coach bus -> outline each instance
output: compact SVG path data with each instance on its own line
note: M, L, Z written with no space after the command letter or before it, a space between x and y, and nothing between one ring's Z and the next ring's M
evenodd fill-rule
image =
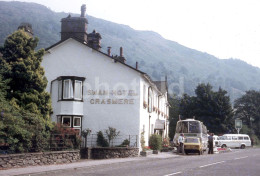
M203 150L206 150L207 148L208 141L207 130L206 126L201 121L193 119L188 119L184 120L180 120L177 122L175 134L173 141L174 145L177 146L178 140L179 135L183 133L185 137L197 137L201 139L203 146Z

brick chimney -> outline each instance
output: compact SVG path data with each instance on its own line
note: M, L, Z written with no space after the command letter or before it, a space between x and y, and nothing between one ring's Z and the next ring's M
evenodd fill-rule
M61 21L61 40L65 40L72 37L77 39L84 43L86 43L88 42L87 35L87 27L88 21L85 16L86 9L86 5L82 5L81 8L81 16L79 17L71 17L71 15L70 14L67 18L63 18Z
M93 48L97 50L100 50L101 46L101 39L102 39L101 35L94 30L93 31L93 32L89 34L88 35L88 45Z
M120 55L115 57L117 58L116 59L120 62L125 63L126 61L125 57L123 55L123 49L124 48L120 47Z
M111 47L107 47L107 53L110 57L111 55Z

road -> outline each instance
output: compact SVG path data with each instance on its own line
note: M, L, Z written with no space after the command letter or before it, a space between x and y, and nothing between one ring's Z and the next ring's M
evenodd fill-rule
M235 149L231 152L211 155L188 155L171 158L163 159L156 159L144 160L121 163L114 164L102 165L91 167L80 168L72 170L66 170L60 171L55 173L55 176L176 176L221 176L231 176L229 175L238 176L256 176L260 175L260 148L252 148L250 149ZM53 175L53 173L47 173L43 174L48 176Z

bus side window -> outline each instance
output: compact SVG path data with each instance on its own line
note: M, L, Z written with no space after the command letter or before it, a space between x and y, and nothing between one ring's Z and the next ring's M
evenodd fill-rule
M237 140L237 137L233 136L232 135L232 140Z
M249 140L249 137L244 137L244 140Z
M243 137L240 137L239 135L238 140L243 140Z
M227 137L226 140L231 140L231 137Z

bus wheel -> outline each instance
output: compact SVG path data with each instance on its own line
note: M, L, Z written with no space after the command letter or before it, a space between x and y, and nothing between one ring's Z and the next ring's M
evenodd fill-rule
M222 148L226 148L227 147L224 143L221 147Z
M245 145L241 145L241 149L245 149Z

